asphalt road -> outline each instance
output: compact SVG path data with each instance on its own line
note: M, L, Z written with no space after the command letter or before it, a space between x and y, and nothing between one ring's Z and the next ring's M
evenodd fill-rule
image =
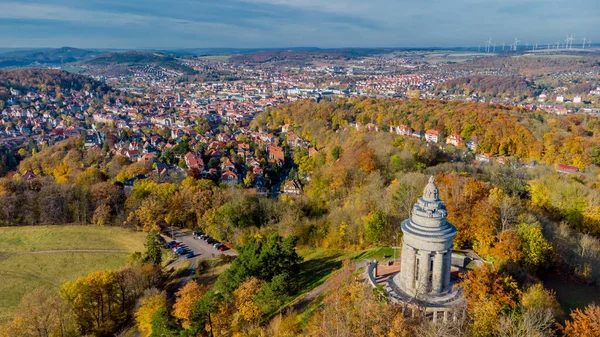
M180 231L174 231L175 241L182 244L185 248L194 252L194 257L190 259L189 258L190 264L186 271L182 273L175 286L169 289L167 295L167 299L171 304L175 299L175 293L192 279L194 275L194 271L198 266L200 259L216 257L222 254L232 256L237 256L236 252L230 249L223 252L219 251L203 240L195 239L192 234ZM175 269L178 264L188 259L183 254L165 268L167 270ZM171 232L169 230L168 235L161 234L167 243L173 240L170 236Z
M195 253L193 260L200 258L209 258L216 257L222 254L231 256L235 256L238 254L236 252L230 249L223 252L216 249L209 244L203 240L196 239L190 234L185 232L179 231L174 231L175 241L180 242L187 248ZM167 242L171 241L170 235L170 231L166 233L170 236L163 235L163 236ZM195 260L191 262L194 264Z

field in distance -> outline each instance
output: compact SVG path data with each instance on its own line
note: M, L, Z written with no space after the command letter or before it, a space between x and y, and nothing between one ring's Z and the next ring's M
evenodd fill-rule
M128 255L136 251L143 251L143 246L145 234L117 227L79 226L30 226L0 227L0 288L0 325L8 320L24 294L42 286L47 286L53 289L57 289L65 282L74 280L95 270L118 269L127 263Z

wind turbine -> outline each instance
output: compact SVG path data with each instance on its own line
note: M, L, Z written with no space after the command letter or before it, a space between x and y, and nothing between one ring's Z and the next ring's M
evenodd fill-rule
M536 41L533 48L534 51L537 50L538 44Z
M559 49L560 45L560 41L557 41L556 44L556 49Z
M488 53L490 52L490 48L492 44L492 39L490 38L489 40L485 42L486 46L486 52Z
M583 40L582 47L584 49L585 49L586 41L586 37L585 37L581 40Z
M574 39L572 35L569 37L567 34L567 39L565 40L566 42L565 49L571 49L572 47L572 42Z
M516 51L518 50L518 43L522 41L519 40L515 37L513 46L513 50Z
M503 42L502 45L502 51L506 50L505 49L505 42Z
M526 51L528 48L529 44L527 41L526 46Z

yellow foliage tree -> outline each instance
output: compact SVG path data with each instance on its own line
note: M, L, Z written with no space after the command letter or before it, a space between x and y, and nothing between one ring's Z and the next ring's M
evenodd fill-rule
M184 328L188 328L191 323L191 318L194 305L207 290L206 286L200 285L195 281L191 281L179 290L176 294L176 301L173 307L173 316L179 320Z
M517 283L509 276L504 276L494 271L486 265L472 271L467 274L461 286L464 290L468 305L467 310L472 320L472 332L475 337L481 337L494 335L500 328L499 324L501 315L509 313L517 307L520 292Z
M139 309L135 313L135 318L138 325L139 330L142 332L142 336L145 337L149 336L152 332L152 320L155 314L161 309L166 307L166 297L164 293L159 293L157 294L150 295L141 299Z
M233 336L245 336L250 335L258 329L259 327L260 320L263 314L259 306L254 302L253 298L260 292L263 282L253 276L240 285L233 293L233 303L236 313L233 318L232 327L234 334Z

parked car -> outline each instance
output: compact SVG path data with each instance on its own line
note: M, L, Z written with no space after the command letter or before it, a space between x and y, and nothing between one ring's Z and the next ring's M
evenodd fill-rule
M222 245L217 249L220 251L225 251L229 249L227 246L223 245Z
M176 253L180 255L181 255L187 252L187 250L185 248L181 247L179 248L174 252Z
M190 259L194 257L194 253L195 252L191 251L187 253L186 256L187 259Z
M175 247L176 244L177 246L177 242L175 241L170 241L168 244L169 247L171 248Z

